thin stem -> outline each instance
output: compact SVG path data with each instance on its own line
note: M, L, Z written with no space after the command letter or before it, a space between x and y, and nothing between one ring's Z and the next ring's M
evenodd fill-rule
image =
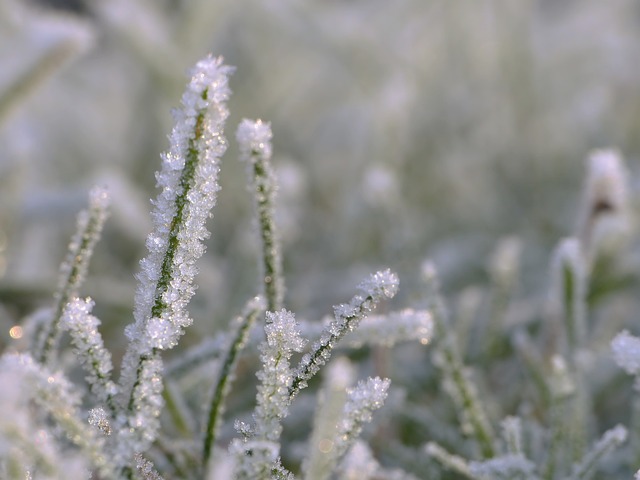
M247 171L250 178L250 188L254 199L262 246L262 255L261 264L262 276L261 280L267 302L267 310L273 312L281 309L284 295L284 282L279 239L274 217L274 206L277 187L276 179L271 163L271 155L272 151L271 142L272 134L270 125L259 120L255 121L245 119L239 126L237 132L241 160L247 163Z
M495 456L494 435L476 389L464 367L457 343L454 331L449 324L448 313L439 290L439 284L435 269L431 264L427 264L424 269L424 276L427 288L427 298L433 317L439 339L437 346L439 360L437 362L445 375L450 376L453 399L458 407L462 422L467 421L479 446L483 457L488 458Z
M36 359L43 364L51 364L55 356L61 331L60 323L65 307L78 293L79 289L85 278L94 247L99 239L105 221L108 215L107 211L109 200L107 192L100 188L94 188L90 194L90 203L89 210L84 210L78 215L77 226L77 231L69 246L67 256L60 268L60 281L58 289L55 295L55 303L51 320L43 329L39 350L35 354Z
M235 335L230 343L222 364L213 393L208 414L202 455L202 471L207 472L208 466L215 442L215 438L219 420L223 412L223 403L229 391L233 372L237 363L238 356L246 343L248 335L257 317L264 307L261 298L253 298L246 306L242 316L238 318L238 323L236 329Z

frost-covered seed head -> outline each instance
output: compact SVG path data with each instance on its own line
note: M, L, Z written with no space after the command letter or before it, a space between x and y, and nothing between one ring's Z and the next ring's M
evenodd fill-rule
M399 281L397 275L388 269L377 272L371 275L357 286L365 295L371 296L376 301L384 297L389 298L393 298L398 291Z
M270 123L259 120L254 121L244 118L238 127L236 135L240 150L242 160L247 161L255 161L257 156L270 158L272 153L272 145L271 147L272 133Z

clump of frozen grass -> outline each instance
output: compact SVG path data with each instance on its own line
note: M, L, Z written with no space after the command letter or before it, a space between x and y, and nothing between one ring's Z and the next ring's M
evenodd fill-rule
M525 313L536 310L527 304L514 323L508 314L521 308L516 290L524 244L512 237L500 243L489 265L491 295L486 322L471 326L472 312L449 313L432 263L424 266L426 309L407 309L368 316L381 303L397 294L398 277L388 269L377 272L362 282L350 302L334 307L334 318L324 324L299 321L293 312L283 309L284 275L274 215L275 178L271 164L271 128L267 122L244 120L236 131L241 157L247 166L261 243L260 297L253 298L225 332L190 349L165 368L161 353L175 347L193 320L186 309L195 290L196 261L202 256L208 232L204 226L216 201L220 157L227 147L222 128L227 117L228 77L232 69L211 56L198 63L184 95L157 180L161 192L154 203L154 229L147 239L148 256L142 261L133 322L125 331L129 342L118 383L112 379L112 361L98 330L100 322L92 313L93 300L77 298L90 255L106 217L107 195L92 192L89 211L81 215L63 272L54 310L48 313L32 355L6 353L0 360L0 379L4 385L20 385L0 397L0 407L13 416L0 415L0 476L23 479L29 475L86 477L142 479L187 478L293 479L299 470L309 478L414 478L401 468L387 468L387 462L426 477L449 479L448 469L470 479L591 479L603 463L622 472L621 461L610 453L626 440L626 428L614 427L592 443L590 392L584 354L590 349L589 282L597 256L593 252L606 221L627 209L626 174L620 156L609 151L593 155L585 192L583 217L575 237L560 243L553 260L551 290L557 309L556 327L567 337L566 346L546 345L536 352L539 317ZM389 394L393 365L386 348L408 340L430 345L433 336L435 372L421 364L404 375L410 380L393 391L401 401L416 402L407 412L412 428L391 426L373 434L370 447L357 437ZM285 422L301 392L339 349L363 346L350 363L343 359L328 365L306 454L284 434L289 427ZM250 331L264 312L264 339L259 346L258 385L253 416L246 421L246 396L231 408L240 437L229 442L223 416L238 368L251 369L251 363L240 358L260 341ZM60 332L68 330L78 359L85 366L88 395L54 370ZM612 343L615 360L631 374L638 375L636 338L623 331ZM438 444L424 434L417 441L428 454L426 471L406 460L414 450L402 443L415 425L439 431ZM203 373L212 393L207 399L183 388L185 377L196 377L201 386ZM509 355L520 356L536 378L533 386L526 383ZM469 351L466 338L485 338L488 351ZM502 417L500 436L491 421ZM355 382L361 372L372 377ZM495 374L494 361L501 365Z
M196 262L204 252L204 241L209 235L205 223L216 201L220 158L227 146L222 130L227 117L228 77L232 70L218 58L208 57L197 63L182 99L182 108L176 111L169 152L162 155L162 167L156 178L161 191L154 203L154 229L147 239L148 256L142 260L135 299L134 322L124 330L129 343L123 359L119 382L112 380L113 363L99 331L100 321L92 314L93 300L77 298L92 252L106 218L109 198L104 189L92 189L89 209L79 215L78 229L61 270L61 279L54 309L47 312L35 352L39 361L26 354L5 354L1 360L7 381L17 376L29 387L12 400L33 400L85 457L84 469L98 471L102 478L162 479L154 460L174 476L201 478L219 470L235 471L235 478L294 478L280 459L282 423L294 398L327 361L340 340L363 320L382 299L395 296L399 279L388 270L374 273L358 286L359 293L348 303L335 307L335 318L296 366L291 365L292 355L306 346L293 312L275 308L282 304L284 285L278 241L272 216L276 182L270 163L271 135L269 124L244 120L237 132L242 157L251 166L250 185L255 201L262 247L262 281L265 297L252 298L226 334L192 349L169 370L174 378L165 377L161 352L175 347L192 320L186 308L195 291ZM243 438L232 441L229 457L212 466L216 439L238 359L249 338L251 327L266 306L265 339L259 347L261 364L252 424L237 423ZM201 423L204 431L201 457L192 455L192 443L185 447L170 446L161 435L160 415L166 403L175 428L181 435L192 435L197 422L188 417L190 408L176 388L179 376L214 357L218 358L212 396ZM374 376L345 391L344 411L333 419L335 449L329 470L333 470L385 399L390 382ZM38 425L47 418L23 416L22 431L9 423L0 425L3 436L22 448L1 456L0 467L26 475L32 470L57 473L56 457L64 450L56 447L54 434L38 448L25 448ZM375 334L387 336L376 341L388 345L413 338L427 344L433 331L429 312L406 310L373 319L357 343L376 343ZM80 391L60 374L49 373L48 366L54 362L59 336L67 330L80 363L84 366L90 393L87 398L88 411L82 414ZM392 328L382 325L390 320L397 324Z

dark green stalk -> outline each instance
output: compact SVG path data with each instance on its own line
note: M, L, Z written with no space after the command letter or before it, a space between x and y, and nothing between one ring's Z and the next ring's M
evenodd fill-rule
M274 186L268 182L270 176L268 170L270 166L259 156L257 151L251 153L257 157L253 165L253 170L256 186L257 211L262 243L262 260L264 272L263 282L267 301L267 310L274 312L282 308L283 294L282 264L279 254L279 247L275 229L273 214L274 209L272 205Z
M221 367L216 384L215 384L208 414L202 455L202 472L206 473L211 456L215 440L216 433L220 418L223 412L223 407L224 401L229 392L233 374L239 355L245 344L249 333L258 315L263 309L262 302L252 299L247 305L242 316L237 319L237 325L235 335L230 343Z

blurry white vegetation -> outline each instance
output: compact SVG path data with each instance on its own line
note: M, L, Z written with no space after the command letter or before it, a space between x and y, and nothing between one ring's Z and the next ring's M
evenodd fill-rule
M566 2L487 0L465 3L444 0L302 1L117 0L108 2L0 0L0 413L0 479L203 479L472 479L575 480L631 477L640 467L640 245L637 240L640 85L640 10L633 0Z

